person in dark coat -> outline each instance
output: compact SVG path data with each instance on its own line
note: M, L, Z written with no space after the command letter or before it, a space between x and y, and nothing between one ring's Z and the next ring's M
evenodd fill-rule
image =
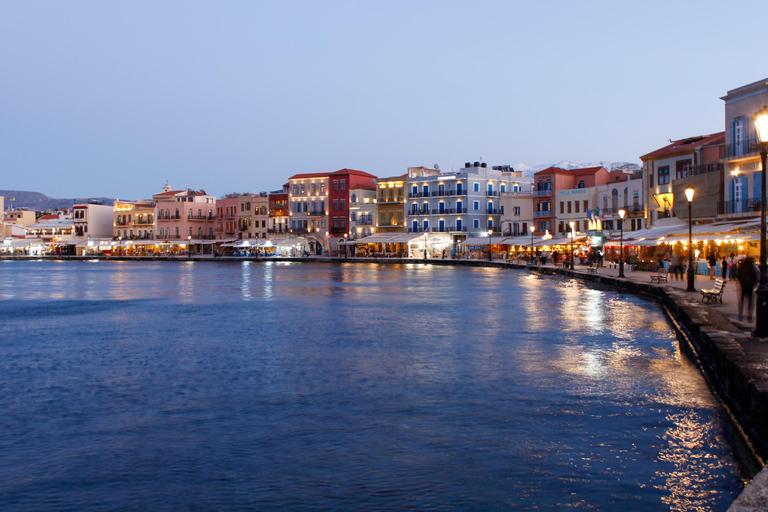
M737 291L737 307L739 320L743 320L743 304L745 299L748 299L747 314L748 321L752 321L752 314L754 302L753 299L753 291L758 279L754 261L750 256L746 256L739 264L736 273L736 278L738 282Z

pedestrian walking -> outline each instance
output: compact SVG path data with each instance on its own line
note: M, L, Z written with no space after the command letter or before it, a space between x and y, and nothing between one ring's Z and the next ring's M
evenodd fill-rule
M728 264L728 276L730 280L734 280L735 278L735 266L736 262L735 255L732 251L729 256L727 260Z
M752 321L753 302L753 291L758 280L756 271L754 261L748 254L738 265L736 272L736 279L738 280L737 293L737 303L738 319L743 320L743 304L746 298L748 302L747 311L747 317L748 321Z
M710 280L714 280L715 278L715 272L717 261L718 260L717 256L714 252L710 252L708 258Z

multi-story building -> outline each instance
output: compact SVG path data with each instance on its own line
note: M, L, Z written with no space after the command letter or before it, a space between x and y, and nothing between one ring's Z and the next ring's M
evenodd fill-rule
M377 213L376 191L367 186L364 188L358 188L350 190L349 216L350 219L349 240L357 240L378 232L376 211Z
M328 223L328 211L326 207L328 200L328 173L307 173L303 174L297 174L289 178L289 199L290 209L289 213L290 233L306 236L311 254L322 254L328 247L329 228Z
M0 215L4 214L4 218L2 219L3 229L0 233L0 236L12 238L24 238L26 235L26 227L36 222L36 216L34 211L28 210L15 210L3 212L0 209ZM2 199L0 199L0 206L2 203Z
M719 161L724 167L723 198L718 206L717 216L722 219L760 216L762 200L762 177L759 153L760 148L753 120L754 114L768 103L768 79L764 79L727 92L726 96L721 98L725 103L725 135ZM699 201L694 198L694 207Z
M155 238L159 240L190 240L194 241L215 239L216 217L216 198L207 194L204 190L197 191L190 189L178 191L172 190L167 184L162 193L153 195L153 198L156 202L156 223Z
M619 222L621 218L618 211L623 209L625 213L623 228L625 232L638 230L643 228L645 213L645 207L642 170L633 171L613 170L611 174L611 182L597 188L597 206L602 217L604 230L615 232L619 230Z
M307 238L310 249L314 254L322 254L325 250L335 255L339 250L339 241L350 234L350 191L363 189L374 190L376 177L366 172L346 168L332 173L297 174L289 178L290 224L290 232L297 234L302 234Z
M405 232L405 211L406 203L405 192L408 175L404 175L387 178L378 178L376 186L376 206L377 212L374 217L379 220L376 227L378 233L392 233Z
M245 239L266 239L268 230L267 225L268 219L269 199L266 193L261 194L246 194L239 196L238 229L238 238Z
M121 238L124 240L150 240L154 239L155 218L155 206L153 201L116 201L113 206L113 238Z
M438 170L421 167L409 167L407 187L408 191L407 217L408 232L415 233L421 232L444 233L449 235L454 246L468 237L487 237L489 230L500 235L502 212L499 195L511 190L513 177L509 167L488 168L487 164L478 162L468 163L456 173L442 173Z
M532 178L526 178L522 172L516 171L510 168L512 176L512 181L510 189L500 194L500 209L504 212L501 219L502 234L513 236L528 235L528 226L533 224L533 182Z
M587 213L596 209L597 188L608 183L610 179L610 173L603 167L592 167L567 170L556 167L550 167L534 174L534 187L533 212L536 231L540 233L548 232L552 235L566 235L570 230L569 223L574 222L575 231L587 231Z
M113 206L106 205L99 203L82 203L73 205L72 213L74 228L74 237L82 239L89 238L111 238L113 234Z
M718 161L721 147L725 139L723 131L714 134L698 136L672 141L668 145L641 156L643 164L643 189L647 191L644 212L646 227L657 225L664 219L688 216L687 203L683 191L689 185L696 189L693 214L695 218L713 220L717 213L717 207L722 201L723 166Z
M218 240L232 240L238 238L238 219L239 197L229 197L216 200L216 224L215 235Z
M274 238L281 237L289 233L289 184L285 184L283 190L271 192L268 195L269 200L268 221L268 238Z

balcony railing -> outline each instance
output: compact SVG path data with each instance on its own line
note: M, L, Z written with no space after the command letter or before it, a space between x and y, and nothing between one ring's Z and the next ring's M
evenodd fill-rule
M745 199L745 200L718 202L718 214L722 215L741 214L760 214L761 212L762 205L761 201Z
M534 217L550 217L554 215L554 211L535 211L534 213Z
M500 214L500 208L487 208L487 209L486 213L490 215L493 214L493 215L498 214Z
M714 172L719 172L724 171L724 164L720 163L709 163L711 164L685 165L683 166L683 170L684 176L680 176L683 177L692 176Z
M720 159L731 159L733 158L750 156L759 154L760 149L760 145L755 136L751 138L744 140L739 143L724 144L720 146Z
M488 191L487 194L488 197L499 197L499 192L497 191Z
M316 211L310 211L306 212L309 217L315 217L324 216L325 214L325 212L324 211L320 211L314 210Z
M377 201L378 204L393 204L402 203L404 200L402 196L398 196L396 199L392 198L378 198Z
M207 215L195 215L191 214L187 216L188 220L196 220L209 221L214 220L216 219L216 215L211 214Z
M420 198L424 197L422 193L409 193L408 196L408 198Z
M619 210L624 209L628 213L635 213L644 211L644 206L639 204L634 204L632 205L611 207L605 208L601 211L607 215L618 215Z
M548 190L535 190L534 192L534 196L551 196L552 194L552 190L550 189Z
M348 233L348 231L346 227L331 227L329 231L334 234L339 234Z
M181 219L181 215L158 215L157 220L179 220Z
M410 227L412 228L408 228L407 231L409 233L423 233L424 231L424 229L420 227L414 228Z
M357 225L364 226L368 226L373 225L374 222L372 218L361 218L357 220Z
M434 197L442 197L453 196L457 195L457 194L456 190L436 190L438 191L433 191L431 195Z

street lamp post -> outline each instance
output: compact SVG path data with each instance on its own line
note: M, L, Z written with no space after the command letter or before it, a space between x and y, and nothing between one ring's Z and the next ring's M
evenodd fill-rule
M531 243L530 247L531 257L531 265L535 264L534 258L533 247L533 236L535 229L534 225L529 227L529 228L531 236Z
M761 214L760 257L758 284L756 291L757 296L755 329L752 334L756 337L768 337L768 273L766 231L766 163L768 151L768 106L764 106L754 115L754 120L758 139L760 143L761 173Z
M344 234L344 257L346 260L347 256L347 240L348 234Z
M423 255L425 263L427 259L427 240L428 242L427 234L427 228L424 228L425 236L424 251Z
M619 273L618 277L625 278L624 271L624 264L623 241L623 222L626 212L624 209L619 209L618 213L620 217L620 250L619 269Z
M688 259L687 282L687 286L686 291L693 292L695 291L694 280L693 253L692 240L692 203L695 191L691 186L685 189L685 195L688 202L689 224L688 250L689 252Z
M570 269L574 271L574 256L573 249L574 235L575 235L574 231L575 223L572 221L569 222L570 231L570 235L571 239L570 244Z
M188 259L191 259L192 252L191 251L191 242L192 236L190 235L188 235Z
M488 260L492 262L492 247L491 249L492 241L492 233L493 233L492 229L489 229L488 232L489 241L488 244Z
M121 243L122 237L118 237L118 256L121 257L122 255L121 247Z

